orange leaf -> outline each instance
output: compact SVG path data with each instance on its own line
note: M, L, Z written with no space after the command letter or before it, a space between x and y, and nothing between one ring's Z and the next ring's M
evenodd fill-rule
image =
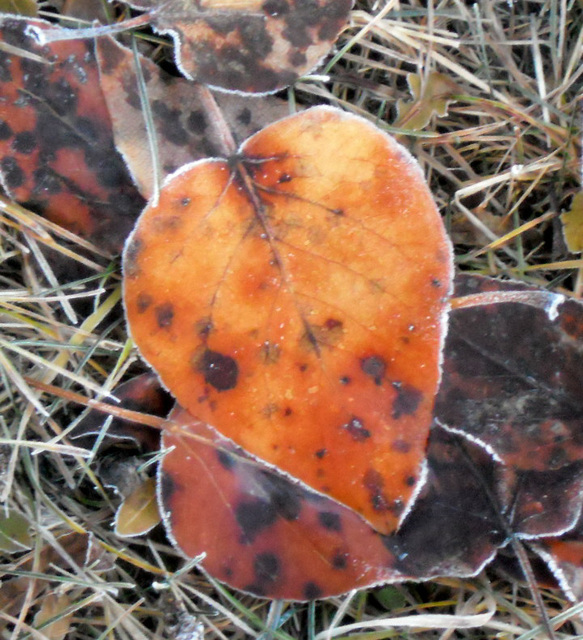
M417 165L402 147L362 119L323 106L283 120L248 139L236 159L195 162L176 173L162 191L159 204L147 206L124 252L125 304L131 332L142 353L182 405L253 454L358 511L381 532L394 531L422 482L424 454L437 384L451 274L450 248L438 213Z

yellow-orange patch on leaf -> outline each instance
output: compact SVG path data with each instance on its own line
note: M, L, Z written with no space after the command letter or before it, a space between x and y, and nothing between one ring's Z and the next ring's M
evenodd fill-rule
M124 252L125 304L131 332L142 353L183 406L253 454L361 513L379 532L393 532L419 486L437 384L446 308L452 272L450 248L438 213L417 164L400 145L362 119L328 108L317 108L272 124L243 144L236 159L199 161L175 173L163 188L158 205L147 206Z

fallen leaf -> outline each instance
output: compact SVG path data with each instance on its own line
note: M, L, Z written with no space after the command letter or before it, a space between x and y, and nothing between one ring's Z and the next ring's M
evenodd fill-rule
M390 536L381 536L352 510L303 486L277 470L250 457L207 425L193 418L185 410L178 408L170 415L168 428L163 435L163 446L167 451L159 467L159 499L169 537L186 556L193 558L204 552L203 569L215 578L241 590L263 597L304 600L331 596L381 583L428 579L442 575L453 576L474 576L495 554L506 537L500 531L500 515L483 490L482 482L494 482L498 470L490 455L473 443L464 443L465 451L458 446L463 439L437 428L431 434L428 457L428 480L401 530Z
M32 540L29 529L29 522L24 516L13 510L6 511L0 509L0 551L7 553L18 553L30 549L32 545Z
M105 432L104 425L106 418L102 412L91 410L76 425L70 436L76 446L92 449L99 437L99 453L121 441L132 441L144 452L153 452L159 449L159 431L121 418L113 417ZM125 409L142 412L164 417L169 413L173 405L173 401L168 393L161 388L156 375L149 373L132 378L115 389L115 396L118 402L108 400L104 402Z
M583 191L579 191L573 197L570 209L561 214L561 220L563 224L563 233L568 249L573 253L581 253L583 250Z
M391 532L397 527L422 482L423 462L437 384L451 274L450 247L439 216L416 162L394 140L361 119L330 108L315 108L271 125L245 142L234 159L201 161L181 169L164 185L158 205L151 205L144 211L124 253L124 299L130 331L144 358L154 367L180 404L260 458L363 514L380 532Z
M447 115L448 106L453 100L453 96L462 93L461 89L448 75L437 72L431 72L427 77L417 73L411 73L407 74L407 80L413 99L412 101L406 101L401 99L397 101L398 119L397 126L404 127L411 130L421 130L427 125L434 114L439 117Z
M68 571L83 566L91 566L92 570L109 570L112 566L107 555L102 548L93 543L93 539L90 535L69 532L63 535L54 530L56 541L54 546L47 544L42 545L38 554L32 551L19 561L19 571L34 571L40 574L48 573L48 567L55 566ZM47 580L31 580L28 575L10 578L3 577L0 592L0 611L13 616L18 614L24 603L39 598L43 595L50 584ZM73 566L63 559L63 553L58 551L57 545L66 550L68 558L72 559Z
M126 498L120 506L116 514L115 521L115 531L118 536L127 537L137 536L145 534L158 524L161 519L156 500L156 487L154 478L147 478Z
M205 0L195 3L186 3L182 0L126 0L131 7L149 11L151 24L156 32L169 35L174 39L176 64L186 77L219 89L250 93L274 92L291 84L300 76L315 68L330 49L347 20L352 0L241 0L235 3L222 0Z
M139 56L157 140L157 159L163 178L187 163L204 158L223 155L223 148L201 100L201 86L181 78L171 77L147 58ZM149 198L154 191L154 171L151 151L147 142L146 118L142 111L135 63L133 52L107 37L97 39L97 52L100 70L100 82L112 119L116 144L143 196ZM289 107L286 101L270 96L257 97L232 94L216 94L215 98L236 140L241 141L260 130L264 126L289 114Z
M483 443L511 469L530 471L556 471L580 462L583 457L583 443L579 434L583 433L583 314L580 302L549 292L545 309L515 302L504 302L498 297L497 302L460 310L452 318L447 340L443 380L436 403L436 415L443 424L460 430ZM520 291L534 296L541 290L519 283L501 282L486 278L460 276L457 280L456 294L462 296L486 291L495 292Z
M0 18L0 42L13 48L8 52L0 48L0 92L3 98L0 104L0 176L3 186L10 197L66 228L86 238L108 251L119 252L144 202L134 187L121 158L116 152L107 107L99 86L98 70L91 41L69 41L40 46L30 31L31 26L41 30L52 27L49 22L7 16Z
M34 624L36 628L42 632L43 636L51 640L61 640L66 636L70 629L73 613L63 614L71 604L71 600L67 594L61 594L49 593L43 600L40 609L34 619Z
M558 585L572 602L580 602L583 597L583 528L579 527L562 538L549 538L538 541L534 546L535 550L539 553L542 559L546 562L557 581Z

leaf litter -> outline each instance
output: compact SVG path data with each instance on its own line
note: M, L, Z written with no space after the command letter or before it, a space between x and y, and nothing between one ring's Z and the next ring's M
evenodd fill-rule
M440 203L449 201L447 195L456 189L463 193L462 175L470 181L488 177L489 168L498 160L502 162L528 161L545 159L549 152L545 136L549 135L567 159L566 164L547 164L547 169L531 174L532 180L511 182L507 179L490 186L487 180L472 192L474 201L460 199L460 211L465 215L466 211L479 215L482 209L503 215L526 219L526 211L541 211L553 197L553 190L543 188L554 178L554 188L560 195L562 187L577 186L577 153L570 153L568 137L560 137L566 130L566 121L560 114L568 114L573 107L571 89L576 65L581 53L571 35L577 23L577 10L570 18L562 21L562 28L548 31L549 37L560 37L563 48L550 48L553 73L547 77L547 82L556 84L559 90L548 101L554 101L559 94L564 98L558 113L552 114L550 124L537 119L536 112L518 91L535 85L534 74L528 74L528 66L536 57L536 51L518 39L508 47L521 51L520 67L509 65L509 78L515 74L516 83L508 82L506 91L495 89L496 97L501 99L500 112L495 111L486 99L469 109L450 108L448 118L431 122L430 129L440 125L439 135L434 139L414 138L415 155L433 170L433 189ZM298 86L296 93L325 96L330 100L341 102L358 111L364 108L378 115L378 101L387 87L386 62L370 59L370 52L379 49L378 40L373 42L372 37L381 39L380 51L388 53L386 59L391 60L391 53L399 60L414 61L426 51L422 39L416 39L414 31L406 30L410 24L418 25L414 17L409 23L393 13L386 22L376 25L372 22L368 7L359 7L354 16L354 28L370 23L369 31L371 39L365 34L356 41L359 48L353 51L341 61L340 66L347 65L349 73L367 60L367 83L355 83L360 101L347 101L343 91L352 81L350 76L331 75L333 83L329 88L319 84ZM543 231L548 234L551 223L542 221L533 234L509 241L517 257L526 256L526 264L539 267L529 278L540 285L543 275L556 286L562 287L563 292L568 291L569 281L563 276L570 272L555 268L545 269L545 264L556 263L561 255L560 249L540 241ZM512 17L516 36L527 25L518 9L514 8L515 13L503 12L487 16L466 14L462 11L446 24L452 35L460 25L475 24L479 32L487 36L492 26L503 24ZM482 269L491 274L509 274L520 277L525 262L512 263L504 252L496 250L487 254L487 260L464 253L464 246L456 248L467 269ZM471 76L475 61L465 53L475 51L479 60L478 44L465 49L458 60L466 68L466 75L459 75L459 69L451 64L452 73L457 81L462 80L462 84L468 95L474 97L486 88L479 75ZM534 124L534 143L515 149L520 153L515 158L511 155L504 157L503 152L516 139L506 127L505 113L512 113L519 131ZM442 16L437 13L435 27L442 40L436 39L428 56L448 62L456 44L454 38L446 34L445 43L440 28L446 26ZM383 28L390 22L404 31L396 30L397 36L389 41L384 35ZM368 615L378 616L372 593L368 593L365 598ZM354 603L348 600L343 610L358 619L360 614ZM513 620L517 634L528 625L528 616ZM456 149L451 143L453 130L458 139L474 142ZM486 38L484 46L495 55L506 55ZM433 585L434 593L443 593L445 586L438 582ZM406 91L392 87L396 95L407 99ZM32 325L23 325L22 331L30 333ZM181 577L180 588L191 588ZM531 196L539 192L542 196L535 202ZM267 612L267 606L259 604L259 611ZM453 164L456 168L455 172L444 170ZM525 612L529 611L529 603L523 602ZM335 606L322 603L321 608L328 606L333 611ZM391 122L390 114L386 111L382 114ZM473 589L473 584L465 582L466 588ZM210 620L208 628L213 629L215 623ZM463 39L464 28L457 31ZM548 607L553 607L555 601L549 600ZM500 613L504 616L505 608L503 604ZM394 68L398 69L401 63L396 63ZM489 154L479 154L487 149Z

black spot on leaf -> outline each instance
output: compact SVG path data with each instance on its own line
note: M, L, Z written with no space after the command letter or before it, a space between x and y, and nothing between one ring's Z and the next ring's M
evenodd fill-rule
M316 582L310 581L305 584L303 589L303 593L306 599L311 600L315 599L321 596L323 592L321 588Z
M371 468L366 473L363 480L363 483L369 494L370 503L375 511L381 512L390 510L392 506L387 499L383 492L384 486L384 480L382 475L376 470Z
M386 362L381 356L373 355L374 356L369 356L361 360L361 368L363 372L374 380L375 384L380 385L386 372Z
M268 552L264 552L256 555L253 565L256 581L262 584L273 584L279 579L280 569L280 563L278 558L274 553Z
M177 485L175 481L170 475L166 474L162 474L161 483L160 495L162 504L168 507L174 493L178 489Z
M236 387L238 378L238 366L236 361L230 356L222 354L218 352L206 349L201 357L197 358L196 365L197 370L203 374L205 381L219 391L225 391Z
M152 296L142 291L137 298L137 307L138 313L143 313L149 308L153 301Z
M15 189L23 185L25 179L25 175L23 171L20 167L16 159L10 156L3 158L0 164L0 170L2 171L4 183L8 190Z
M371 435L370 431L364 427L364 424L362 420L355 416L353 416L351 420L346 424L342 425L343 429L347 430L350 435L355 442L363 442L372 436Z
M413 415L416 411L423 397L423 393L414 387L409 385L397 384L393 384L393 385L397 392L397 394L393 402L392 418L398 419L404 415Z
M6 121L2 120L0 120L0 140L6 140L10 138L13 134L13 132L10 126Z
M242 537L241 542L244 544L252 544L257 536L264 530L270 527L277 520L277 513L273 505L269 502L258 499L247 499L239 502L235 508L235 514L237 522L242 532Z
M342 528L341 518L340 518L339 514L331 512L324 512L318 512L318 518L322 526L327 529L333 531L340 531Z
M171 326L173 321L174 315L174 309L172 303L163 303L165 304L158 305L155 310L156 318L157 323L160 328L167 328Z
M336 551L332 558L332 565L335 569L340 570L346 569L347 564L348 554L344 552Z
M11 146L15 152L20 153L24 155L28 155L32 153L35 148L37 144L36 138L34 132L30 131L24 131L17 134L14 139Z
M233 469L236 465L236 459L232 454L227 451L220 449L216 449L216 455L219 462L223 468L229 471Z

